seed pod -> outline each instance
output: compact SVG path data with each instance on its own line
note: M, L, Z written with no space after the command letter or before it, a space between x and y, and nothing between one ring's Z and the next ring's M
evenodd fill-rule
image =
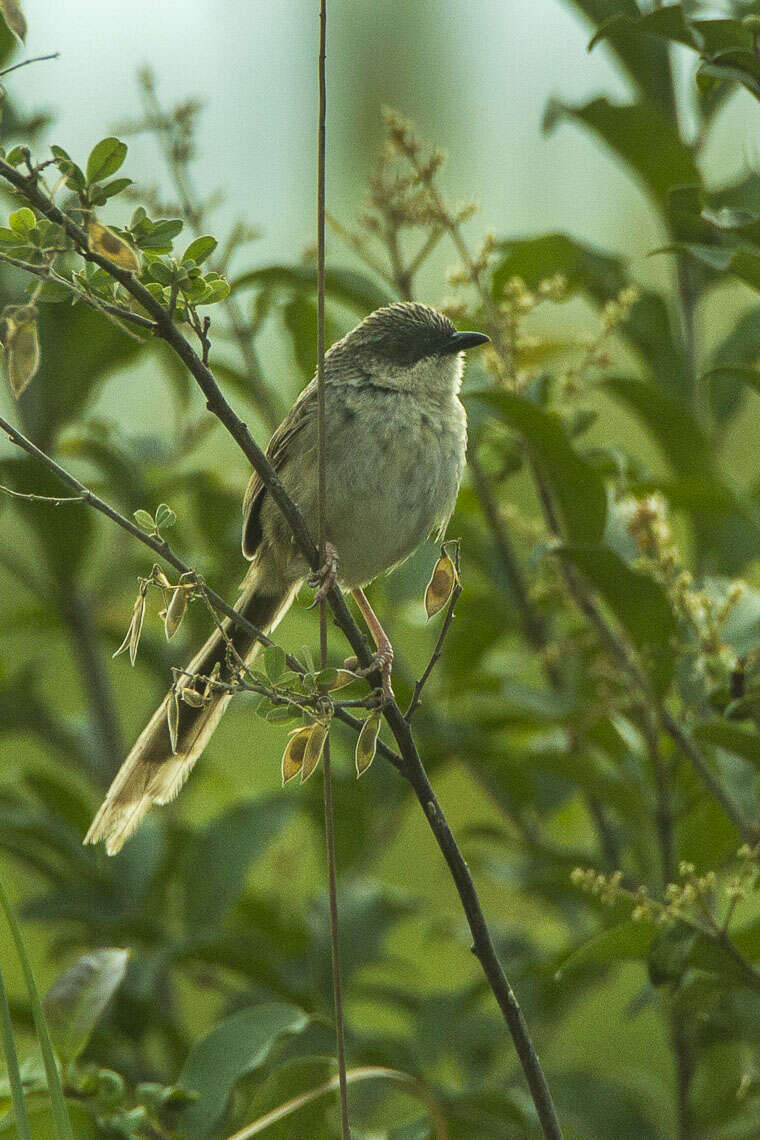
M444 549L434 569L425 593L425 606L427 617L430 618L436 614L446 605L459 581L459 577L455 564Z
M316 769L323 752L329 729L329 725L318 722L313 725L307 740L302 762L301 777L301 783L305 782L313 773Z
M214 690L214 681L218 680L221 674L221 665L218 660L214 665L203 690L203 698L205 702Z
M358 736L355 752L355 761L357 773L357 777L361 776L371 765L375 757L381 719L381 712L372 712L365 721Z
M11 391L15 399L19 398L38 371L40 363L39 339L36 320L28 320L18 325L12 318L6 318L6 336L5 340L6 356L6 369Z
M129 648L130 663L134 666L137 654L144 618L146 602L145 592L141 589L135 602L129 626L123 641L113 655L114 659Z
M193 708L198 709L203 707L204 701L202 694L198 693L194 688L188 687L184 687L181 691L180 696L184 703Z
M168 698L167 713L167 721L170 738L172 753L176 755L179 723L179 703L177 691L173 688L170 693Z
M133 273L138 273L140 269L140 261L136 252L129 244L107 227L92 219L88 225L88 245L91 251L105 257L118 267Z
M171 599L165 612L165 634L168 641L177 633L187 611L189 597L187 589L179 587L173 590Z
M292 730L282 758L282 781L284 785L298 775L302 768L304 755L312 728L311 725Z

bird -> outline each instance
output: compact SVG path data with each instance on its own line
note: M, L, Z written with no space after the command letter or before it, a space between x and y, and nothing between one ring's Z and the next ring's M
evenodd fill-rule
M327 351L324 362L326 478L325 552L320 595L335 581L357 602L377 649L374 666L381 671L385 696L391 695L392 647L362 588L407 559L428 536L444 534L455 505L465 466L467 439L466 413L459 397L466 350L490 340L483 332L457 331L449 317L420 302L396 302L375 310ZM86 835L84 843L105 842L108 855L117 854L153 804L164 805L176 797L225 712L233 693L208 684L202 701L177 701L171 689L127 755ZM249 564L235 608L258 629L271 635L310 575L310 567L296 546L290 528L257 472L252 473L243 501L242 554ZM289 496L299 508L312 536L318 529L317 377L304 389L270 439L266 454ZM250 633L224 619L181 675L232 679L229 641L240 661L250 665L262 646ZM171 734L167 721L171 702L177 719Z

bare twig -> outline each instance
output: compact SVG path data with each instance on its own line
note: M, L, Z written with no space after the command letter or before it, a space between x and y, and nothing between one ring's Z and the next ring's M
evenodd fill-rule
M327 0L319 0L317 195L317 455L318 477L318 538L321 564L325 565L327 554L326 516L327 508L327 450L325 400L325 218L326 182L325 168L326 148L326 54ZM347 1093L342 984L340 959L334 822L329 732L323 748L323 792L331 951L340 1109L343 1140L351 1140ZM327 601L323 596L320 602L320 655L322 668L326 668L328 653L327 620Z
M10 73L34 63L47 61L59 58L60 52L55 52L49 54L32 57L10 66L4 69L0 70L0 78L4 77Z
M409 722L420 702L422 691L441 655L445 640L454 618L454 612L457 601L462 591L461 582L457 579L454 585L444 620L439 635L428 663L420 678L416 681L410 703L405 714L405 719Z

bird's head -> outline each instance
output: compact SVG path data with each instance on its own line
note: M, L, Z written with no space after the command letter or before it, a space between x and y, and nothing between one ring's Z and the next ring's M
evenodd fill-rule
M458 332L447 316L428 306L414 302L400 302L378 309L367 317L331 349L329 354L330 364L342 370L353 365L358 372L367 373L374 382L402 390L438 396L445 396L457 391L461 383L464 350L487 342L489 338L480 332Z

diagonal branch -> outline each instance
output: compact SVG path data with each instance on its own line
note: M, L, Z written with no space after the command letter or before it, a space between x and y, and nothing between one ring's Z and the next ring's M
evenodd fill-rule
M561 1140L562 1135L548 1086L521 1010L497 956L467 863L457 844L427 776L409 726L395 700L385 704L384 717L396 741L404 765L399 769L411 785L452 874L473 938L473 948L506 1021L547 1140ZM84 259L100 266L130 294L156 322L156 335L165 340L187 367L206 397L207 408L221 421L259 475L291 529L297 547L313 571L320 567L320 556L298 507L289 497L267 457L224 396L207 364L200 358L163 307L131 273L116 266L110 260L89 249L85 231L40 190L36 175L25 176L0 158L0 176L18 189L27 201L50 220L64 229ZM334 585L327 596L335 621L353 648L362 668L373 663L366 641L350 613L339 587ZM166 557L167 545L160 540L162 556ZM138 538L149 537L130 527ZM48 467L54 461L44 458Z

